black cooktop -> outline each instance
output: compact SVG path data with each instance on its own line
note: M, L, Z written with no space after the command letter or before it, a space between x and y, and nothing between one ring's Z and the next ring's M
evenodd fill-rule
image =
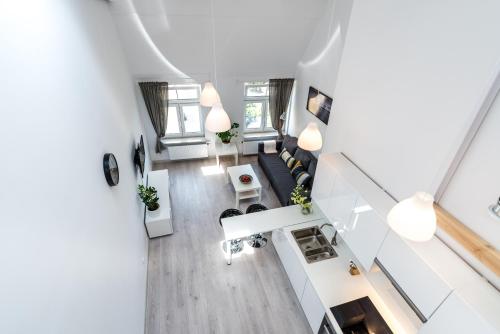
M337 322L342 329L344 334L391 334L393 333L373 304L368 296L332 307L331 310Z

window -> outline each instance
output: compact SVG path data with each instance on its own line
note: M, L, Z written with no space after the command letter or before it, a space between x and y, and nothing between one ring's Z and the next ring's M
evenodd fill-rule
M269 87L268 82L246 82L244 85L244 132L256 132L275 131L272 127L269 111Z
M186 84L182 85L170 85L168 91L168 108L165 114L167 116L166 137L184 137L203 136L203 131L202 120L203 122L202 112L199 104L200 92L200 86L196 84Z

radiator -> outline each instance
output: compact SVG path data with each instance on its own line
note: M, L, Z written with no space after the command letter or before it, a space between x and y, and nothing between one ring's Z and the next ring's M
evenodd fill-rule
M243 142L243 155L250 155L257 154L258 152L258 145L259 141L247 141Z
M168 152L170 160L180 160L189 159L208 158L208 147L206 143L201 144L191 145L168 146Z

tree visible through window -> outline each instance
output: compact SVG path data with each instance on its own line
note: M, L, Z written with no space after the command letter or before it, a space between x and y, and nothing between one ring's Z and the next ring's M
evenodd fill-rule
M168 108L165 113L167 116L166 137L184 137L199 136L203 135L202 117L201 110L199 103L200 93L200 86L196 84L186 84L182 85L170 85L168 92Z
M255 131L275 131L272 127L270 116L268 111L269 109L269 87L268 82L246 82L244 85L244 131L248 132Z

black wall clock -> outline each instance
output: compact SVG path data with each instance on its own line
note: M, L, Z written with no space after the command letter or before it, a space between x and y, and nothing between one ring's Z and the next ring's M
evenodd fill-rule
M114 186L118 184L119 180L119 171L117 162L115 156L111 153L106 153L103 158L103 164L104 172L106 179L107 183L111 186Z

